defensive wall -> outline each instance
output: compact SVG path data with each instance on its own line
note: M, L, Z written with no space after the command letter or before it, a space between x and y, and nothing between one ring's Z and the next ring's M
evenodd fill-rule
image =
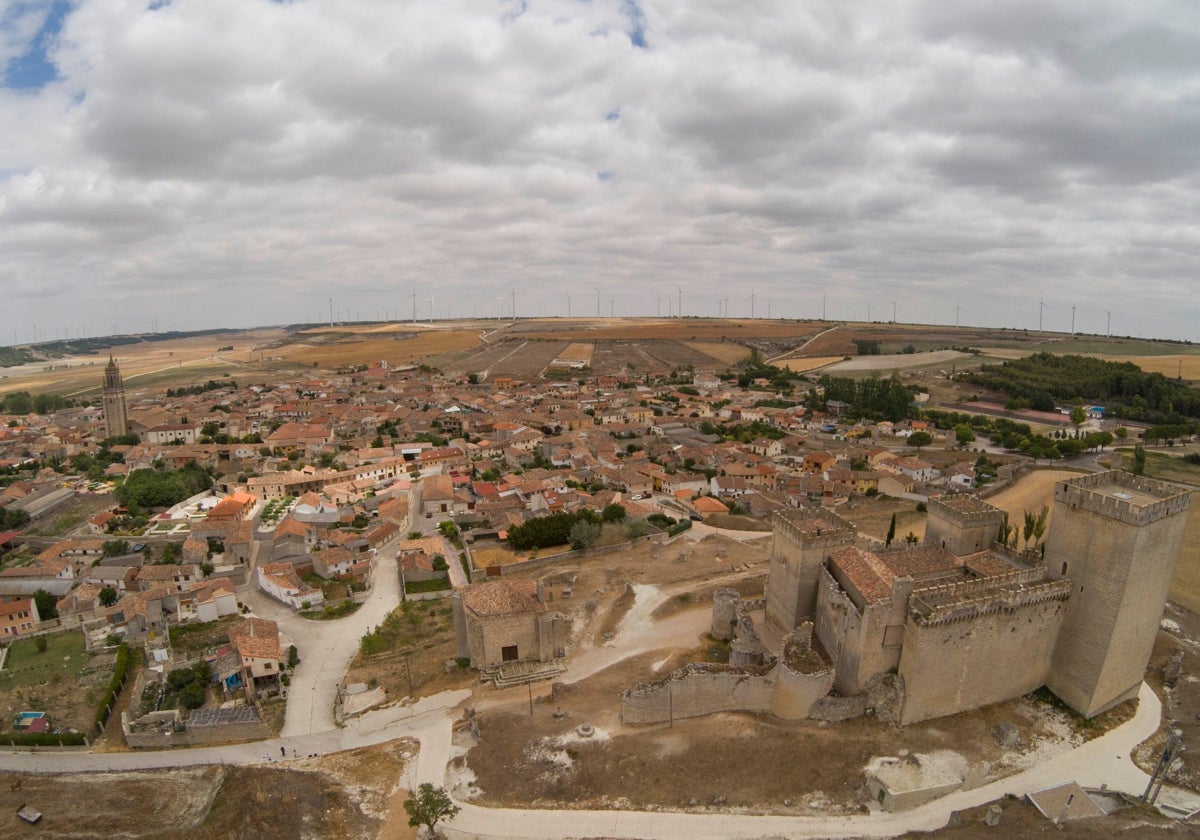
M906 688L900 723L907 724L996 703L1029 693L1046 683L1071 584L1065 580L1028 585L1019 582L1025 571L994 580L984 579L918 590L912 594L899 670Z
M821 566L815 626L818 639L833 662L836 676L835 687L842 695L859 694L874 675L898 668L904 640L904 608L913 587L912 578L895 580L892 598L859 607L827 568Z

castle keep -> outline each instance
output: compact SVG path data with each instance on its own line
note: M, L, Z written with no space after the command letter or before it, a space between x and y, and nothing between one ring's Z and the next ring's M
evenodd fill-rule
M1092 717L1136 695L1146 669L1181 546L1191 492L1167 483L1112 470L1058 482L1045 552L1011 550L997 542L1006 521L1002 511L972 496L952 496L930 502L925 542L922 546L887 549L855 535L853 526L831 512L801 510L777 513L764 604L766 625L794 651L804 650L805 688L811 692L816 674L829 681L840 696L796 702L795 677L779 664L759 675L743 671L729 684L759 692L745 710L786 709L785 717L826 714L858 704L903 724L948 715L1021 696L1044 685L1083 716ZM754 632L745 610L729 594L721 593L714 605L713 633L749 638ZM627 694L623 713L633 722L646 713L653 686L642 686ZM674 698L691 698L688 680L712 695L720 681L715 673L676 683ZM718 692L695 705L740 709L735 694ZM789 697L778 697L781 685L790 687ZM772 665L770 655L762 655L762 668Z

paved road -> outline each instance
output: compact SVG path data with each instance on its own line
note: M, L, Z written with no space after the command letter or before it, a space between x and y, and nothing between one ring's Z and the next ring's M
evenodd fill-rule
M258 616L275 620L283 631L296 643L301 660L291 677L285 722L282 732L284 738L313 734L334 728L333 708L338 686L358 648L361 636L381 623L388 613L399 604L399 583L394 540L380 548L377 557L373 588L367 601L354 613L343 618L329 621L316 621L299 617L290 609L256 590L240 593L242 599Z

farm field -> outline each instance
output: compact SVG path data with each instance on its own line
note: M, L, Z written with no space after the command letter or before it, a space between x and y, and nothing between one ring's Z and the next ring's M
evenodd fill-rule
M966 358L973 359L973 355L951 350L936 350L929 352L922 352L907 354L898 354L859 356L846 361L841 361L831 365L828 372L837 373L867 371L883 371L930 366L947 365L958 360Z
M844 358L840 356L828 356L826 357L806 357L789 359L773 362L777 367L781 367L798 373L802 373L824 367L840 361Z
M138 389L160 382L200 381L228 374L236 379L246 366L260 343L283 338L284 330L272 329L123 345L113 348L112 354L120 367L128 391L135 394ZM0 370L0 394L21 390L37 393L54 393L66 395L99 394L108 353L98 353L24 365ZM228 346L234 347L232 351L218 350Z
M391 365L412 363L429 356L472 348L480 345L481 339L478 330L462 329L451 330L435 329L414 332L406 327L406 331L368 337L353 337L331 341L329 336L319 343L308 343L303 340L309 333L300 333L295 336L297 343L285 344L268 352L288 361L321 367L333 367L345 365L370 364L385 360Z
M682 343L687 347L695 351L732 367L746 360L750 354L749 348L735 342L687 341Z
M1195 381L1200 379L1200 355L1186 354L1139 356L1118 356L1105 354L1101 357L1111 361L1133 363L1147 373L1160 373L1170 378L1181 377L1186 380Z

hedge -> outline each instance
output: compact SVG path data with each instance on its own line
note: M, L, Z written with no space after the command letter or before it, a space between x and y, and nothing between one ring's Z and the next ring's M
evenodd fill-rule
M668 536L671 537L677 536L692 527L692 521L689 519L683 519L673 526L668 531Z
M98 706L95 719L98 730L103 730L108 718L126 678L130 660L129 649L127 645L123 643L118 647L113 674L108 687Z
M82 746L86 744L86 737L84 733L72 732L74 733L0 733L0 744L15 746Z

